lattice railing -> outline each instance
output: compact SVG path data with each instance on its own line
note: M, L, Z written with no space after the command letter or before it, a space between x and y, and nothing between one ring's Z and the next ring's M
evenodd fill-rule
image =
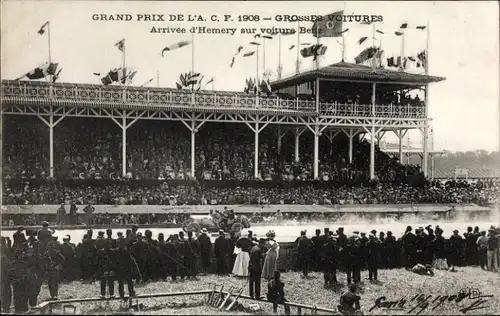
M54 100L56 104L60 103L73 104L84 103L97 106L117 104L143 108L152 107L174 107L204 109L248 109L273 110L283 110L305 112L316 112L319 108L319 113L326 116L361 117L418 118L425 118L424 106L376 105L373 113L372 105L328 103L320 103L318 108L315 101L295 99L284 99L277 97L266 97L248 94L217 91L203 91L194 93L190 91L165 88L151 88L116 86L109 86L82 84L66 84L62 83L50 84L43 82L11 81L2 81L2 98L7 101L24 100L22 101L49 102Z

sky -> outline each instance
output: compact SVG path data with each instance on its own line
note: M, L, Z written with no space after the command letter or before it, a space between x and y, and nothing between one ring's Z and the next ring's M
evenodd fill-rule
M377 34L374 44L381 45L385 52L385 57L398 56L401 50L401 38L393 35L402 23L408 23L409 28L405 36L404 49L405 56L413 56L426 48L427 32L414 29L418 25L429 25L429 71L431 75L446 77L446 81L431 84L429 94L429 114L433 131L433 149L459 151L482 149L490 151L499 150L499 37L499 10L497 1L444 1L337 2L291 1L267 2L227 1L223 2L193 1L2 1L1 52L2 79L14 79L48 61L48 36L36 33L46 21L50 21L51 58L62 69L59 82L100 84L99 77L92 74L122 66L122 54L114 45L125 37L126 65L139 70L132 84L139 86L154 78L147 86L156 86L159 73L159 87L173 87L180 74L194 69L209 78L214 77L214 90L243 91L245 78L256 76L256 57L237 58L233 67L228 67L238 46L243 45L245 53L256 50L248 43L254 39L252 35L239 33L242 28L271 28L297 28L297 22L279 22L275 17L281 15L325 15L344 9L344 14L366 15L381 15L384 21L376 23L376 28L382 30L386 35ZM344 23L344 29L349 28L344 41L346 61L351 62L362 49L372 44L372 27L355 23ZM265 68L272 73L271 79L275 78L280 54L278 39L266 40L265 62L261 48L259 63L260 75ZM284 76L294 73L297 51L288 47L297 43L297 35L281 36L281 59ZM320 67L339 62L342 55L342 38L322 38L319 43L329 46L325 56L320 59ZM235 35L209 34L190 34L189 29L194 26L204 26L210 28L237 28ZM133 21L93 21L93 14L103 15L131 14ZM194 45L169 52L162 59L161 52L164 47L185 40L193 41ZM203 16L207 21L168 21L170 14ZM150 32L152 28L186 28L186 34L159 34ZM167 21L137 21L137 14L163 14ZM259 15L261 22L237 22L239 15ZM316 39L310 34L302 34L298 40L302 43L315 43ZM301 71L312 69L314 65L310 59L301 59ZM414 130L409 137L411 143L420 143L421 134ZM361 36L370 37L363 45L356 44ZM312 22L302 22L299 26L311 28ZM220 22L210 22L211 15L217 15ZM230 15L233 21L223 22L225 14ZM386 141L395 141L394 136L388 135ZM262 21L263 17L271 17L271 21ZM410 72L421 71L413 67Z

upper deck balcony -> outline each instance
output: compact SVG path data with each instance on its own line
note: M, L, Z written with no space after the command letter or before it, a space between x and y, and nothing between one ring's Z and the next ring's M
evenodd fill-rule
M261 113L281 115L299 115L303 116L318 115L348 117L407 118L424 118L425 112L423 106L378 105L374 106L370 105L332 103L322 102L316 105L316 101L295 99L285 99L277 97L265 97L236 92L214 91L202 91L194 93L189 91L166 88L158 88L122 86L108 86L84 84L62 83L50 84L46 82L2 80L2 101L4 105L45 105L91 107L148 110L170 110L202 112L207 111L233 113Z

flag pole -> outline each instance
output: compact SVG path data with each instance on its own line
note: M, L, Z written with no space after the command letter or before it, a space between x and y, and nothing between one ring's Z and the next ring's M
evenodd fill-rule
M256 50L256 85L259 85L260 80L259 75L259 45L256 45L257 49Z
M279 58L278 63L277 76L279 81L281 78L282 73L281 58L281 39L281 34L280 32L278 36L279 50L279 54L278 58Z
M376 23L372 22L372 45L375 49L376 45L376 39L375 35L376 33L375 24ZM376 54L373 59L372 57L372 67L375 71L376 68L376 64L377 60ZM378 52L377 53L378 55Z
M405 42L405 29L401 29L402 31L401 47L400 54L400 60L399 71L403 71L404 58Z
M425 70L426 76L429 72L429 40L430 36L429 21L427 21L427 31L426 48L425 65Z
M48 51L49 65L49 69L50 67L52 62L51 61L51 47L50 30L50 21L47 22L47 23L48 47ZM52 82L52 76L53 75L49 74L49 81Z
M191 71L191 75L194 75L194 57L195 52L194 33L192 33L192 50L191 52L192 56ZM192 84L191 86L191 90L193 93L194 89L194 84Z
M300 27L300 21L298 21L297 36L297 46L296 44L297 49L296 66L296 74L299 74L300 72L300 61L299 57L300 45L300 31L299 33Z
M123 42L122 59L123 57L122 64L122 68L123 76L125 79L125 83L124 83L125 85L127 80L126 75L127 77L126 68L126 49L125 38L124 37Z
M318 32L319 28L319 24L317 20L316 25L316 50L313 49L313 51L315 54L316 55L312 58L315 58L315 67L317 71L319 68L319 57L317 53L317 51L319 47L319 34ZM317 17L318 15L318 10L316 15Z
M263 71L265 74L266 70L266 64L265 60L266 56L266 38L263 38Z
M345 62L346 57L345 40L345 33L343 29L342 30L342 62ZM344 2L344 8L343 12L345 12L346 8L346 2Z

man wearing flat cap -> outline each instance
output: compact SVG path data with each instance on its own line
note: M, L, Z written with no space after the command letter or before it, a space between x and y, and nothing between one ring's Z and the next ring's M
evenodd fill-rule
M463 238L459 235L459 231L458 230L454 230L452 235L449 240L450 247L449 260L450 270L454 272L454 267L459 266L461 263L461 256L463 244Z

